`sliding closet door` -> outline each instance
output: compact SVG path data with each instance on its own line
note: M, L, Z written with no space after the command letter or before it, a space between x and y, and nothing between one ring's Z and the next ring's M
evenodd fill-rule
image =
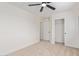
M78 22L79 24L78 16L67 16L65 19L65 29L64 32L65 30L64 34L65 44L67 46L78 48L79 48L79 26Z

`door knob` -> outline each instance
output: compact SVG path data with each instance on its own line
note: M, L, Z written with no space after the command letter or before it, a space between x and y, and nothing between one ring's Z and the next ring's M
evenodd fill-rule
M66 32L63 34L68 34Z

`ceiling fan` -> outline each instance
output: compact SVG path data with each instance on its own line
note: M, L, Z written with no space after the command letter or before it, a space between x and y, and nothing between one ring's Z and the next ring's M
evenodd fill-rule
M57 9L56 8L49 5L48 4L52 2L43 2L40 4L30 4L27 6L36 6L41 5L40 13L41 12L42 12L45 6L46 7L47 7L53 10Z

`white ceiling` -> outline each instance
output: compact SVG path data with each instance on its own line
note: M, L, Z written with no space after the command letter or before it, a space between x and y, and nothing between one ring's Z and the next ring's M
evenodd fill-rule
M44 8L43 12L40 12L41 5L37 6L28 7L30 6L27 5L31 4L35 4L40 3L42 2L12 2L8 3L11 4L23 9L28 11L39 16L46 17L48 17L54 13L60 12L68 10L75 9L78 7L79 7L79 3L77 2L54 2L48 4L56 8L56 10L55 11L50 9L46 7Z

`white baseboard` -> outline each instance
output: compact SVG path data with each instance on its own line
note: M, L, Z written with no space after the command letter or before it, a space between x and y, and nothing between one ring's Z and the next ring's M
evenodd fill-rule
M31 42L27 45L19 47L16 49L9 51L8 52L3 54L2 56L8 56L12 53L24 48L30 46L39 42L40 42L40 40L36 40L38 41Z
M77 48L79 49L79 46L72 44L65 44L66 47Z
M51 40L50 41L51 44L55 44L55 41Z

